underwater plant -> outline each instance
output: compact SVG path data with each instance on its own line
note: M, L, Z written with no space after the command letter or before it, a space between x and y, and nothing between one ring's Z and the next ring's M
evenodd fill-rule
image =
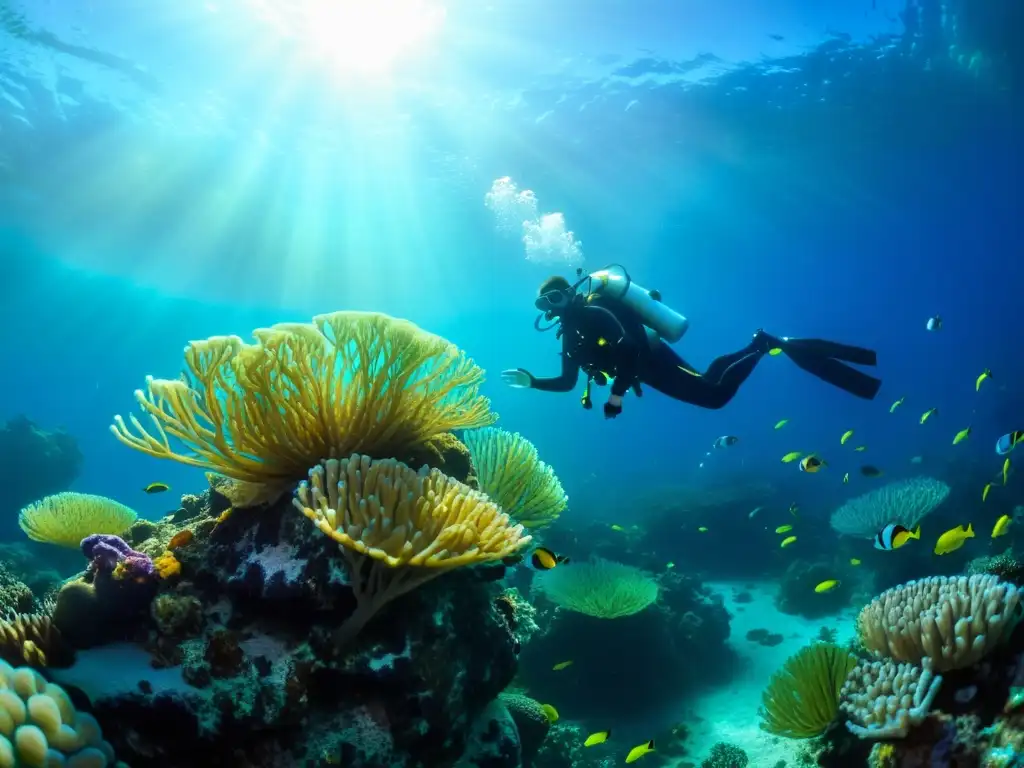
M462 437L470 452L480 489L514 519L528 528L539 528L553 523L567 506L568 498L550 466L540 460L535 446L523 436L497 428L485 428L465 432Z
M341 645L352 639L385 604L442 574L461 566L501 560L527 544L532 539L487 497L435 470L420 469L419 473L392 459L373 461L367 456L354 455L346 459L325 461L309 470L309 480L299 484L293 504L325 534L338 543L348 565L357 607L345 622L337 639Z
M453 430L489 426L497 417L489 411L489 401L478 393L484 372L453 344L407 321L376 313L342 311L318 316L310 324L288 323L254 331L255 344L247 344L235 336L220 336L190 343L185 349L186 377L174 380L147 378L147 390L134 393L140 406L151 417L155 430L150 434L133 414L129 425L118 415L110 429L124 444L150 455L204 468L236 481L232 489L222 488L238 507L274 500L305 476L309 467L326 458L341 458L356 452L380 458L405 457L434 437ZM171 446L171 437L185 445L182 453Z
M857 664L856 657L843 648L830 643L815 642L805 647L789 658L780 670L773 674L762 696L762 705L759 711L761 729L770 733L791 738L811 738L824 732L839 713L841 691L849 673Z
M124 533L136 521L137 513L123 504L102 496L70 492L64 492L46 497L22 509L19 515L19 525L31 540L77 549L84 538L94 534L118 535Z
M950 487L941 481L925 477L891 483L852 499L833 512L830 519L831 527L840 534L864 538L873 538L882 528L891 523L896 523L910 530L914 529L920 521L933 511L949 496Z
M632 615L645 609L657 600L660 588L652 575L637 568L600 558L594 558L589 561L563 566L538 574L534 584L550 600L560 607L598 618L611 619Z

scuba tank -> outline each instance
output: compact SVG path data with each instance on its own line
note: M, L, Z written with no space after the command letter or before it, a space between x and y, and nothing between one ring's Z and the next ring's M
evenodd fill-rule
M577 285L581 285L589 281L589 293L615 298L636 312L645 324L668 342L675 342L682 338L689 326L688 319L662 302L657 292L647 290L633 281L622 265L612 265L594 272L581 279Z

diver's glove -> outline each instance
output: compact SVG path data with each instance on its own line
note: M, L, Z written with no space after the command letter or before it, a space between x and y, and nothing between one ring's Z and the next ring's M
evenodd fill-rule
M611 395L603 407L605 419L615 418L622 413L622 398L619 396Z
M533 383L533 376L528 372L521 368L502 371L501 377L504 382L511 387L516 388L531 388Z

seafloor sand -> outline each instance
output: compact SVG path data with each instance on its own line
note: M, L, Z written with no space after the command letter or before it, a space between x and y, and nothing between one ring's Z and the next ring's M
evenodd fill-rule
M762 693L771 676L789 656L817 637L822 626L837 629L837 643L844 644L853 637L856 609L852 606L840 614L812 620L780 613L773 607L777 582L713 582L708 585L724 597L727 608L732 615L730 642L742 661L731 683L681 703L680 720L692 725L687 756L678 761L700 764L715 743L721 741L732 743L745 750L749 758L749 768L773 768L779 760L785 760L788 767L796 766L795 757L801 742L773 736L759 729L757 715ZM785 640L777 646L766 647L746 639L746 633L760 627L783 635ZM734 594L749 590L754 600L749 603L735 603Z

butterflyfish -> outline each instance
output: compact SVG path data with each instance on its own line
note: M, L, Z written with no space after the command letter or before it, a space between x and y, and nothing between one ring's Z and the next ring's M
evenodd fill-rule
M980 391L981 385L988 379L992 378L992 373L990 369L986 368L976 379L976 391Z
M832 591L838 587L841 582L835 579L829 579L817 584L813 590L817 593L826 593Z
M570 666L574 663L571 659L563 662L556 663L552 668L553 671L562 671Z
M530 559L530 563L533 568L537 570L549 570L555 568L557 565L569 562L569 558L561 555L557 555L549 549L542 547L537 547L531 554Z
M774 429L778 430L785 426L788 423L789 419L782 419L775 424Z
M160 493L168 491L171 487L167 484L162 482L152 482L142 489L145 493L150 494Z
M584 742L584 747L589 747L601 744L607 741L611 734L611 730L604 731L600 731L589 735Z
M802 452L797 451L793 451L786 454L782 457L781 461L784 463L790 463L799 459L803 456Z
M937 541L934 550L935 555L942 555L950 553L960 549L968 538L976 537L973 531L972 524L968 524L966 529L961 525L947 531L942 534Z
M972 428L971 426L959 431L955 436L952 443L954 445L956 445L968 438L971 432Z
M797 538L796 536L789 536L782 541L779 548L784 548L790 545L795 542L796 542Z
M637 746L630 750L625 760L627 764L635 762L650 752L655 751L655 743L653 739L645 743Z
M913 532L899 524L890 523L877 533L874 540L874 547L879 550L888 551L899 549L912 539L920 539L920 525Z
M920 419L920 424L924 424L930 417L938 413L938 407L932 408L923 413Z
M1024 431L1015 431L1004 435L997 440L995 451L998 455L1008 455L1019 443L1024 442Z
M1012 520L1009 515L1003 514L996 522L993 528L991 535L992 538L997 538L1006 534L1009 527L1012 522Z
M901 397L901 398L894 402L890 407L890 413L894 413L896 409L904 403L905 397Z
M792 525L787 524L779 526L775 529L775 533L780 534L787 533L793 529Z
M801 460L799 467L801 471L809 473L816 473L826 464L823 460L813 455L810 455Z

